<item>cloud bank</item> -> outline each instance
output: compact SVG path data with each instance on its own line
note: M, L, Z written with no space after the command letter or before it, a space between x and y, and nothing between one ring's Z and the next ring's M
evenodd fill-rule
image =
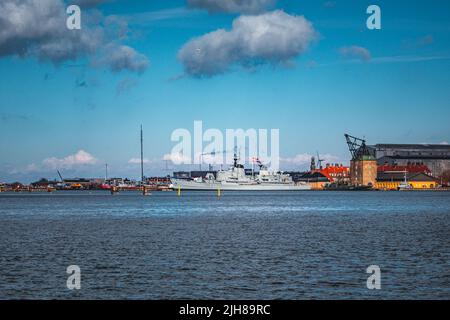
M266 11L269 7L274 6L275 0L188 0L187 2L189 7L195 8L204 9L211 13L223 12L230 13L238 13L251 14L260 13Z
M141 159L139 158L131 158L128 162L128 164L139 164L141 163ZM144 164L146 164L150 162L150 160L146 158L144 158L143 161Z
M310 22L302 16L290 15L280 10L255 16L240 16L234 20L230 31L220 29L189 41L179 51L178 58L183 65L186 74L195 77L209 77L229 71L233 65L239 65L246 68L253 69L262 64L282 65L291 63L293 59L307 50L312 41L316 39L317 34Z
M306 153L301 153L303 154L298 154L292 157L284 158L280 158L280 163L282 163L282 165L290 167L295 166L300 166L309 165L311 162L311 158L314 156L317 164L317 155L313 155ZM319 158L323 160L323 164L328 163L332 163L339 162L340 158L337 156L330 154L320 154Z
M138 73L142 73L147 69L149 65L149 61L144 55L139 53L132 48L124 45L116 46L112 45L103 58L99 60L101 65L102 64L109 66L112 71L117 72L123 70L127 70L132 71Z
M191 159L182 154L171 153L169 154L165 154L163 157L163 161L170 161L175 164L178 164L187 163L191 161Z
M72 168L77 166L88 165L92 165L97 163L97 159L89 153L83 150L79 150L79 151L72 155L62 158L51 157L43 160L43 165L48 168L56 169L61 168Z
M1 0L0 5L0 57L13 56L24 58L32 57L44 61L48 61L57 64L67 61L72 61L85 57L90 61L97 60L105 61L105 65L114 71L128 70L134 72L143 72L148 66L148 59L143 55L137 52L132 48L116 42L106 30L106 24L109 30L112 23L120 23L104 17L96 10L83 10L81 19L82 23L82 30L69 30L66 26L67 15L66 10L66 4L61 0ZM93 5L103 1L85 1L85 3Z

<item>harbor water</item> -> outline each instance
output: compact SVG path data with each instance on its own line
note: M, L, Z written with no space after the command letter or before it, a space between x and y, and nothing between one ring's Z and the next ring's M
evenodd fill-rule
M0 193L0 299L105 299L361 299L450 299L450 192L223 192L219 198L216 192L184 192L178 197L176 192L158 192L145 197L137 192L123 192L113 195L106 191L59 191L52 193ZM66 267L77 264L81 270L81 290L69 290L66 285L67 277ZM381 272L381 290L369 290L366 284L368 276L366 270L369 265L379 265Z

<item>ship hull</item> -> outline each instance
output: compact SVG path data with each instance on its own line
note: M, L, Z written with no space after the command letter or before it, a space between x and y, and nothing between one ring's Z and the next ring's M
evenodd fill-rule
M257 184L259 183L251 184L228 183L214 182L199 182L184 180L178 180L174 179L172 182L172 189L177 190L177 189L184 190L197 190L201 191L210 190L216 190L241 191L298 191L311 190L311 186L307 185L281 184Z

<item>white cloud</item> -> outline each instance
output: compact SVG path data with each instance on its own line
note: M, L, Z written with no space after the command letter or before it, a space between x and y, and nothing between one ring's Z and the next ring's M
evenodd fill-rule
M187 2L189 7L190 7L208 10L208 11L213 13L218 12L239 13L252 14L256 13L260 13L264 11L275 3L275 0L188 0Z
M284 158L280 158L280 162L288 163L291 164L300 165L309 164L311 161L312 155L305 153L303 154L298 154L292 157Z
M131 48L120 44L110 31L117 29L124 30L123 22L116 18L104 17L98 10L82 9L82 30L68 30L66 26L66 20L68 16L66 12L66 3L62 0L1 0L0 5L0 58L4 56L17 56L22 58L35 57L42 61L49 61L57 64L67 61L72 61L85 57L92 61L97 60L105 61L107 66L114 71L127 70L134 72L143 72L148 66L148 61L146 57L136 52ZM102 1L89 0L84 3L93 5Z
M128 46L123 45L117 46L115 45L111 45L107 52L97 63L106 65L110 67L112 71L117 72L123 70L127 70L139 73L143 72L147 69L149 65L149 61L146 56L137 52L132 48Z
M25 173L26 172L36 172L41 170L39 166L33 163L28 165L24 168ZM17 172L16 170L15 174Z
M283 164L288 165L300 166L305 165L309 165L311 162L311 158L314 157L317 165L317 155L314 155L306 153L301 153L303 154L298 154L292 157L282 158L280 158L280 162ZM337 162L341 159L340 158L334 155L330 154L320 154L319 157L323 160L322 164L329 163L333 163Z
M369 50L363 47L359 46L349 46L347 47L341 47L339 51L341 55L345 58L358 59L362 61L369 61L371 58L371 54Z
M171 161L176 164L186 163L191 162L191 159L190 159L182 154L178 153L172 153L170 154L166 154L163 156L163 160L166 161Z
M72 155L67 156L63 158L58 158L54 157L48 158L43 160L43 165L49 168L70 168L83 165L91 165L97 163L97 159L89 153L83 150L79 150L79 151Z
M178 57L184 66L185 74L196 77L208 77L228 71L232 65L239 65L249 69L253 69L260 65L269 63L275 65L292 63L293 59L307 50L312 41L316 39L317 34L310 22L302 16L290 15L280 10L255 16L240 16L234 20L230 31L220 29L191 40L180 49Z
M127 162L130 164L139 164L141 163L141 159L139 158L132 158ZM143 161L144 164L146 164L150 162L150 160L146 158L144 158Z

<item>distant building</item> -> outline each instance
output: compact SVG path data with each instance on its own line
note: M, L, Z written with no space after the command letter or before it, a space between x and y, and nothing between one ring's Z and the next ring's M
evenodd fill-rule
M365 140L346 134L345 135L349 149L352 156L350 163L350 183L352 186L363 187L372 187L375 185L377 174L377 162L376 158L372 149L367 145Z
M327 177L322 173L318 171L313 171L315 172L307 172L297 177L296 182L304 182L310 185L313 190L320 190L322 189L331 182L329 178Z
M191 173L188 171L176 171L178 172L173 172L173 177L176 179L187 179L191 178Z
M385 165L404 166L419 165L423 165L429 168L430 174L436 177L443 175L446 171L450 170L450 145L440 144L441 145L431 144L377 144L370 147L372 154L377 160L378 165L382 166Z
M375 158L370 155L364 154L357 158L350 161L350 181L352 185L357 186L368 186L370 187L375 185L377 174L377 162Z
M167 177L147 177L145 180L145 181L147 185L158 185L156 186L165 185L169 186L171 182L169 177L165 176Z
M347 167L342 164L326 164L325 169L321 166L317 168L315 165L315 159L316 158L312 157L310 171L306 172L284 172L290 175L292 179L295 183L301 182L305 182L311 185L312 189L323 189L327 185L331 183L345 184L349 182L350 178L350 167Z
M46 188L50 186L54 186L59 183L56 181L50 181L44 178L43 178L38 181L34 182L31 183L31 186L36 187Z
M431 171L426 165L419 163L409 163L411 164L403 165L394 165L388 164L378 165L378 169L377 167L378 172L386 172L391 171L389 172L396 171L400 172L417 173L423 173L431 175Z
M292 171L284 172L284 173L290 175L293 181L293 182L297 183L297 182L301 181L301 179L306 172Z
M350 179L350 167L344 166L342 165L344 164L339 164L335 163L337 164L326 164L325 168L318 169L314 170L319 172L325 176L332 182L337 182L341 183L348 182Z
M105 183L111 186L121 186L126 184L126 179L117 177L113 177L106 180L105 179Z
M406 175L406 181L409 186L414 189L432 189L438 187L438 183L435 178L431 176L424 173L416 173L394 172L390 172L386 171L384 172L378 172L377 177L377 181L375 184L375 189L386 190L395 190L399 189L401 185L405 183L405 173Z

